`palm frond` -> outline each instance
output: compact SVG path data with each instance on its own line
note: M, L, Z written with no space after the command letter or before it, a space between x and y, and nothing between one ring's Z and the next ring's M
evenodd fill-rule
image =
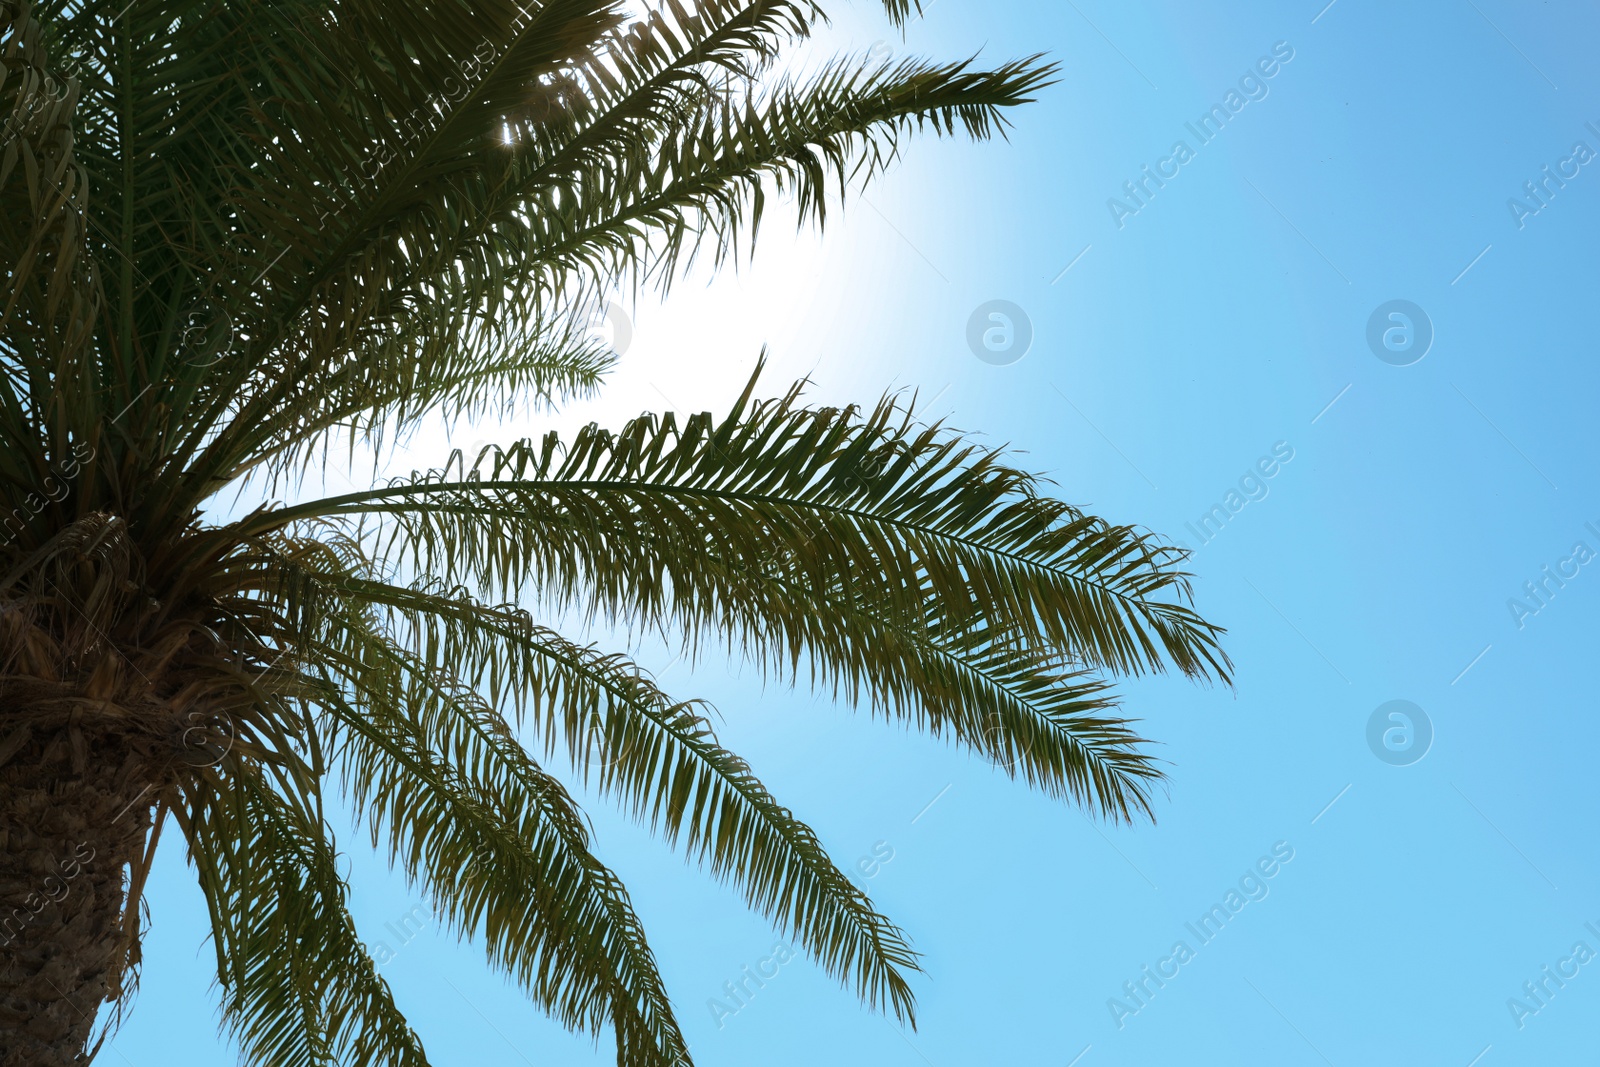
M218 791L207 784L194 786L174 813L189 842L191 863L195 866L210 911L226 1027L250 1059L280 1067L323 1067L331 1061L358 1067L427 1067L426 1052L394 1003L390 990L358 937L344 902L346 888L339 876L327 829L309 810L288 800L257 775L238 775Z
M565 449L555 435L495 450L475 468L432 471L392 485L285 508L245 524L249 534L311 518L371 516L389 524L389 548L419 572L498 591L507 600L530 588L625 620L681 628L690 635L731 631L765 643L770 621L744 606L728 568L760 570L773 559L814 588L821 602L829 589L872 582L882 610L895 618L924 620L931 609L948 625L981 625L1006 639L1059 652L1085 667L1135 674L1175 667L1189 677L1228 679L1229 663L1216 644L1220 629L1193 612L1182 552L1130 527L1113 526L1042 494L1040 479L1004 464L1004 456L936 426L920 427L912 411L887 398L871 411L800 407L798 387L776 400L750 403L750 391L720 423L704 412L679 426L674 415L640 417L614 435L590 425Z
M345 790L370 823L374 846L386 839L389 852L438 904L444 924L467 938L482 937L491 963L515 977L538 1005L568 1027L594 1033L613 1026L620 1064L687 1064L688 1054L643 930L619 879L592 855L581 818L565 790L526 755L494 708L435 665L424 664L380 633L374 623L345 616L322 659L330 673L320 702L327 710Z
M486 694L491 706L503 699L529 719L548 753L562 749L603 793L617 796L634 814L708 867L713 875L739 884L749 905L771 919L781 932L795 937L824 969L849 984L869 1005L911 1020L911 997L904 973L917 969L916 958L902 936L832 862L812 830L777 803L744 761L720 745L696 703L673 702L628 660L573 643L511 608L489 608L458 595L400 587L352 576L339 583L346 595L389 610L411 633L404 643L422 658L417 670L425 675L447 669L453 678Z

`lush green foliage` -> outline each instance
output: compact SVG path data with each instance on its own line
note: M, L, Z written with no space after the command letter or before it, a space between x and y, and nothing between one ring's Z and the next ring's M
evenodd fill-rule
M146 802L181 832L210 908L227 1021L251 1060L265 1064L421 1064L426 1060L352 926L322 809L324 786L337 786L394 860L534 1001L570 1028L615 1035L619 1065L688 1063L667 992L623 886L595 857L574 800L539 763L562 753L592 782L745 898L871 1005L910 1020L916 955L799 822L715 736L701 704L672 699L630 663L539 626L525 608L537 602L751 658L776 682L802 681L983 753L1040 788L1122 819L1146 814L1157 771L1103 679L1158 670L1227 679L1216 628L1192 612L1178 553L1049 498L1034 477L887 401L872 409L806 409L797 391L759 402L752 388L725 418L660 416L451 457L412 479L217 521L212 502L250 476L283 485L341 443L376 445L430 417L476 416L594 391L612 360L580 328L597 295L622 277L668 283L698 250L722 260L753 235L768 197L781 194L816 222L848 184L870 181L915 131L989 138L1050 74L1033 58L997 68L912 61L873 68L843 56L802 77L776 67L822 15L809 2L674 1L631 21L611 1L283 0L7 0L1 37L0 260L9 281L0 323L0 481L7 509L0 647L9 727L123 738L148 748Z

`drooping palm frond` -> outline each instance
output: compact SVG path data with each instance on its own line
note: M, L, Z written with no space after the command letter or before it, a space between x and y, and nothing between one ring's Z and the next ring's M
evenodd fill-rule
M903 972L916 969L915 957L901 935L831 861L812 830L779 804L740 758L719 744L707 718L692 703L674 702L628 661L571 642L513 609L485 607L462 596L350 578L341 583L350 598L389 612L417 650L416 677L435 678L445 672L488 696L479 713L499 723L497 701L509 703L550 753L561 749L603 794L615 795L637 816L719 877L739 883L749 904L803 944L826 970L849 983L870 1003L911 1020L911 993Z
M599 1034L614 1024L620 1063L687 1064L688 1055L647 942L619 880L589 853L583 822L563 789L521 750L508 726L469 690L458 691L380 642L364 650L378 658L346 663L329 654L329 665L357 683L331 681L323 701L344 742L338 757L346 790L358 810L368 812L375 845L387 833L389 853L439 901L446 926L467 937L481 931L491 963L515 976L534 1001L570 1028ZM399 686L387 694L374 690L382 681Z
M312 811L295 803L256 774L231 775L221 788L198 782L185 787L185 802L175 812L210 908L226 1024L250 1060L288 1067L317 1067L330 1062L426 1067L426 1056L357 935L344 903L345 890L326 831Z

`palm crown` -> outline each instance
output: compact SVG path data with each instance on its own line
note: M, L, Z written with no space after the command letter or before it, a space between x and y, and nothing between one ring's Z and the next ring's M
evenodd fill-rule
M614 1035L619 1065L689 1063L672 1007L623 885L593 854L581 812L540 761L564 752L581 775L718 876L872 1006L910 1020L916 955L795 818L715 736L700 703L672 699L630 663L536 623L529 600L675 636L691 650L716 645L989 755L1036 786L1121 819L1145 814L1159 774L1103 679L1163 669L1227 680L1217 629L1192 611L1180 552L1055 500L998 453L914 421L904 405L809 409L796 390L758 401L755 381L725 417L667 415L440 458L438 469L333 498L261 507L225 522L209 502L256 474L273 482L324 460L330 443L389 440L429 417L455 418L592 392L613 358L582 332L583 313L620 277L668 282L695 253L733 254L775 193L820 223L830 197L892 162L901 138L920 129L986 138L1051 75L1035 58L1000 66L836 59L803 76L776 66L823 14L805 1L674 0L630 17L612 0L341 0L329 6L292 0L6 0L0 7L0 253L8 281L0 324L0 485L6 511L0 610L0 904L0 1065L80 1063L98 1004L124 1003L139 961L141 893L163 825L181 836L209 908L225 1017L248 1059L265 1064L424 1064L425 1056L353 927L322 806L332 784L394 861L542 1008L571 1028Z

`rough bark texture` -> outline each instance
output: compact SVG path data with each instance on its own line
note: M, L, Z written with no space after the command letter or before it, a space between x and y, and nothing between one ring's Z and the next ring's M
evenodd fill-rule
M50 737L30 738L0 766L0 1067L54 1067L87 1064L86 1047L100 1006L118 994L127 958L122 925L127 865L138 858L150 826L149 778L137 772L141 763L118 738L89 741L69 730ZM0 738L0 756L21 741L21 733Z

